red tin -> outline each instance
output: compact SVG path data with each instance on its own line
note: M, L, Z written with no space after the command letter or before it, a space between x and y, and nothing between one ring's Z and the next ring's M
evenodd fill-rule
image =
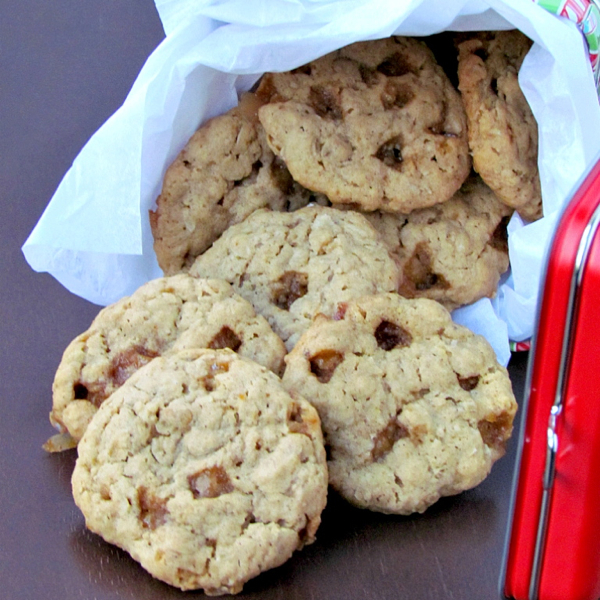
M600 162L598 160L578 187L559 221L548 255L536 330L531 351L509 528L503 570L500 583L502 597L518 600L598 600L600 595L600 387Z

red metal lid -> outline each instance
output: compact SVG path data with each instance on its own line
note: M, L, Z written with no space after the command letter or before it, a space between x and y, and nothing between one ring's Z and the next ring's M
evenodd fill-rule
M548 255L544 285L530 365L526 403L515 487L504 574L501 584L504 597L520 600L597 600L600 596L600 487L594 476L600 466L600 333L596 332L600 314L594 307L600 306L600 242L597 229L600 217L600 160L590 171L568 205L559 223Z

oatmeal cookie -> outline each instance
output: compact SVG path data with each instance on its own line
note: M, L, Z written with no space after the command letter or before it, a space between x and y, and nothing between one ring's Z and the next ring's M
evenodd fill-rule
M53 406L49 419L60 431L69 433L75 440L79 440L99 406L139 368L161 354L188 348L229 348L262 364L279 374L282 370L285 351L282 341L273 332L263 317L257 315L251 305L235 293L227 282L220 280L203 280L182 274L151 281L138 289L135 293L100 311L89 328L72 341L64 353L53 382Z
M228 350L188 350L158 358L140 369L100 407L78 447L78 457L72 479L73 495L86 520L87 527L125 550L155 577L184 590L201 589L210 595L240 592L245 581L286 561L294 551L314 541L327 495L327 469L319 418L314 408L302 398L286 392L279 378L263 367Z
M293 210L312 202L328 203L321 195L312 193L295 182L281 159L275 157L267 145L264 132L256 117L258 102L254 94L244 94L239 105L223 115L213 118L200 127L166 172L161 193L156 202L156 209L149 214L154 240L154 247L159 265L167 276L187 270L195 258L212 244L227 227L242 220L256 209L268 207L274 210Z
M495 296L500 277L509 267L507 236L507 225L513 210L498 200L492 190L477 177L471 177L450 200L429 208L419 209L407 214L382 213L378 211L364 214L380 233L402 270L402 280L398 293L409 298L424 297L436 300L450 310L462 305L469 304L482 298Z
M322 192L334 203L355 203L368 212L376 209L404 212L445 201L455 193L470 172L471 162L467 140L466 116L459 95L424 43L404 36L356 43L327 55L291 72L265 74L256 93L267 104L259 109L259 118L267 133L267 141L274 152L284 160L294 179L310 189Z
M499 365L492 349L485 339L452 322L449 313L437 302L427 299L405 299L396 294L382 294L351 301L340 306L336 318L318 317L287 357L283 383L289 391L300 390L319 412L329 453L328 463L331 485L356 506L387 513L407 514L424 511L441 497L458 493L479 484L488 474L494 462L504 454L517 406L506 369Z
M230 282L235 290L252 304L258 313L264 316L284 342L289 351L317 313L332 315L339 302L367 294L396 290L400 280L400 272L382 240L364 216L356 212L318 206L303 208L293 213L257 211L241 223L231 227L210 249L198 258L190 270L190 274L205 277L218 276Z
M538 153L538 133L536 121L519 85L518 74L521 64L531 45L531 41L518 30L493 32L483 32L458 38L459 62L458 70L459 84L468 119L468 135L475 169L503 202L514 208L526 219L534 220L542 216L541 188L537 163Z

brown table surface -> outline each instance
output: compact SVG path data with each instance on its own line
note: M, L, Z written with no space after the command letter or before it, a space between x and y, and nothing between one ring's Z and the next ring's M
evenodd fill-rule
M48 420L54 371L68 342L87 327L99 308L69 293L49 275L33 273L22 256L21 247L78 151L105 119L121 104L143 63L164 36L153 0L21 0L0 4L0 146L1 310L0 527L0 597L9 600L72 600L139 599L199 597L202 593L182 593L150 578L129 556L86 531L83 519L72 500L69 485L76 451L47 456L40 446L53 432ZM513 439L507 455L495 466L487 480L474 490L442 500L423 515L410 517L387 516L354 509L331 493L317 542L294 556L288 563L247 583L242 598L323 598L488 600L498 598L497 586L504 541L516 444ZM527 355L514 355L510 367L517 398L521 401Z

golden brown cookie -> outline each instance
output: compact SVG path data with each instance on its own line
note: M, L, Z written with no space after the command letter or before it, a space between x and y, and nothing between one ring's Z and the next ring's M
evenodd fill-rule
M281 372L285 350L282 342L273 332L263 317L257 315L251 305L235 293L227 282L220 280L204 280L181 274L154 280L142 286L131 296L101 310L88 329L72 341L64 352L53 383L53 406L50 416L51 421L60 431L69 433L75 440L79 440L99 406L138 369L158 356L186 348L229 348L262 364L277 373Z
M167 276L187 270L195 258L210 246L228 226L241 221L256 209L267 207L276 210L293 210L312 202L326 202L320 195L312 193L295 182L282 161L274 156L267 144L263 130L257 119L256 113L259 103L254 94L244 94L238 106L202 125L166 172L161 193L156 202L156 209L149 214L154 240L154 247L159 264Z
M87 527L131 554L152 575L183 590L202 589L209 595L238 593L247 580L286 561L294 551L314 541L327 495L327 470L319 418L314 408L300 397L288 394L274 373L228 350L188 350L158 358L140 369L99 408L78 447L78 457L72 479L74 499L85 516Z
M455 193L470 172L471 162L467 141L466 117L459 95L435 60L430 50L422 42L407 37L393 37L380 40L356 43L329 54L291 72L265 74L256 94L268 104L259 108L259 118L267 133L267 141L274 152L283 159L294 178L305 187L323 193L334 203L355 203L368 212L375 209L404 212L445 201Z
M538 133L536 121L519 85L518 76L519 70L532 42L518 30L493 32L484 32L461 37L458 44L459 56L458 74L459 84L468 119L469 144L472 151L474 168L505 204L516 209L525 219L534 220L542 216L541 188L537 163L538 155Z
M471 177L450 200L429 208L418 209L408 214L383 213L379 211L364 214L381 235L402 270L402 281L399 287L399 294L409 298L425 297L437 300L450 310L459 306L472 303L484 297L494 297L502 274L508 269L509 263L506 226L513 210L498 200L492 190L477 177Z
M452 322L449 313L437 302L427 299L405 299L396 294L381 294L351 301L340 306L335 318L318 317L287 357L283 382L287 389L301 392L319 412L329 453L328 463L331 485L353 504L380 512L403 514L423 511L441 497L458 493L479 484L489 473L493 463L504 454L517 406L506 369L498 364L494 352L485 339Z
M252 304L258 313L265 317L290 350L318 313L333 315L339 302L367 294L396 290L400 280L400 272L383 241L365 217L359 213L320 206L304 207L293 213L257 211L241 223L233 226L206 252L197 258L189 274L204 277L218 276L230 282L235 290Z

